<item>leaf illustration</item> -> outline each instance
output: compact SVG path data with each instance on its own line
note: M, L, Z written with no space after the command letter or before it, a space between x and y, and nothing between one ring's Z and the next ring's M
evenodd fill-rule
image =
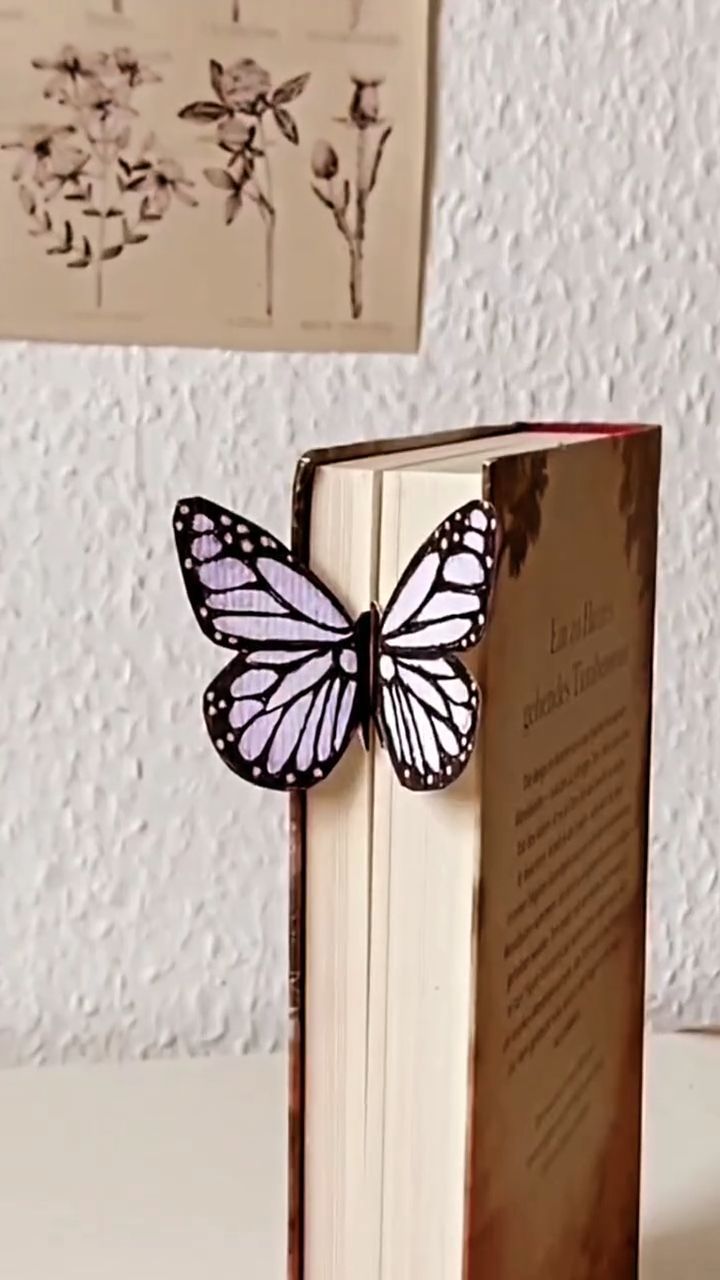
M118 245L114 246L111 246L103 250L100 258L104 261L115 259L120 256L123 251L123 245Z
M219 99L223 101L222 80L224 72L223 65L215 59L211 59L210 64L210 78L212 87Z
M138 176L125 184L125 191L137 191L142 187L145 181L145 175Z
M335 206L332 200L326 196L322 190L317 186L311 183L312 189L320 201L329 209L334 211Z
M23 209L28 216L32 216L36 212L37 203L35 198L27 187L21 185L18 189L19 199Z
M91 207L82 211L84 217L97 218L102 217L101 211L93 207Z
M343 205L342 203L343 212L347 211L350 203L351 193L351 186L349 180L345 178L343 185Z
M120 156L118 159L118 164L125 176L129 178L132 172L132 167L129 162Z
M309 81L310 77L310 72L296 76L290 79L281 84L274 92L272 96L272 105L282 105L292 101L299 96L303 92Z
M123 218L123 240L126 245L136 245L146 242L150 237L146 234L133 232L130 228L126 218Z
M140 217L142 221L162 221L162 215L155 212L151 203L149 197L145 196L141 202L140 211Z
M216 122L231 114L227 107L218 102L204 101L198 101L188 105L179 112L179 118L200 123L209 123Z
M236 182L231 173L219 168L207 168L202 171L206 179L214 188L230 191L234 190L236 186Z
M370 175L368 187L368 192L372 192L376 184L380 165L385 147L393 131L392 126L388 126L381 135L379 140Z
M292 115L281 106L273 105L272 109L275 121L280 131L287 140L296 146L299 141L299 132L298 127Z
M241 208L242 204L242 193L238 190L229 195L225 207L225 219L226 225L232 224Z

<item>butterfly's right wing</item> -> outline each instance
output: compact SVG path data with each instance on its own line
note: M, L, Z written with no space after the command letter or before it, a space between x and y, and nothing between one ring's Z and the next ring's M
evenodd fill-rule
M382 618L379 637L376 717L397 776L406 788L422 791L441 789L454 781L466 767L475 740L481 694L472 676L455 652L477 645L486 628L494 578L498 533L497 515L490 504L477 499L461 507L440 524L418 550L402 576Z

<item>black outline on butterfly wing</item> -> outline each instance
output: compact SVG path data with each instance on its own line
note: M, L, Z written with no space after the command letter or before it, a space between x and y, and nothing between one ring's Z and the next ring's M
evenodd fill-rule
M308 789L327 777L342 756L359 725L358 714L359 689L356 674L342 666L346 654L356 658L354 643L337 649L306 651L260 651L236 656L213 681L204 695L205 721L212 743L227 766L248 782L273 790ZM284 748L281 761L273 757L284 728L292 743ZM244 735L251 733L260 729L260 744L243 750ZM289 682L297 686L283 698L283 684Z
M345 644L353 631L353 622L333 593L280 542L260 526L206 499L196 497L178 501L173 518L177 551L186 591L198 623L206 637L222 647L242 652L264 648L310 648L327 644ZM290 603L264 575L260 564L277 564L298 574L310 591L316 590L339 620L338 625L324 624ZM218 630L217 619L227 620L233 616L257 619L256 633L262 621L267 627L268 636L232 634ZM241 610L219 602L219 597L240 596L245 593L265 603L265 608ZM309 628L306 637L293 640L281 634L279 625L285 621ZM213 574L214 570L216 585L204 585L201 574ZM276 634L271 633L274 618L278 623ZM230 560L235 568L223 564Z
M359 723L358 628L334 596L286 547L261 527L205 499L198 497L179 501L174 514L175 537L184 583L194 613L203 633L217 645L236 650L236 656L207 688L203 704L207 728L216 750L229 768L250 782L279 791L313 786L329 774L344 752ZM337 618L337 623L321 623L270 580L273 563L292 570L298 590L317 594ZM288 716L296 716L297 740L280 768L273 752L283 728L288 731ZM264 717L267 739L254 756L242 753L242 736ZM264 688L258 688L251 699L244 693L237 697L237 682L251 672L265 672ZM218 618L229 624L234 618L247 620L256 634L229 634L218 630ZM321 725L337 689L331 732L332 744L325 750ZM301 768L306 729L313 730L312 716L317 716L313 756ZM300 676L296 691L285 700L276 700L283 680L290 674ZM305 636L293 639L272 624L278 619L306 632ZM342 706L347 719L336 746L338 715ZM353 691L351 704L344 701L349 689Z
M498 517L490 504L477 500L464 505L443 521L420 547L405 570L383 614L379 630L375 719L399 780L408 790L440 790L455 781L465 769L475 741L480 699L476 681L455 653L478 644L486 628L491 601L499 543ZM450 560L457 555L469 555L478 559L478 580L475 585L444 576ZM420 601L402 613L402 596L416 572L435 553L438 564L430 564ZM438 624L451 618L467 624L456 637L443 641L436 635ZM421 616L431 600L440 601L445 597L452 611L436 619ZM409 643L415 635L422 637L420 645Z

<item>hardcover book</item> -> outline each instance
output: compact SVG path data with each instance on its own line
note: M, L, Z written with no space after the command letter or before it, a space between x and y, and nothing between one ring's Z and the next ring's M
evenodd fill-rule
M408 722L385 708L385 752L371 733L365 751L356 735L330 776L311 789L291 791L291 991L290 1280L632 1280L637 1274L649 765L660 430L649 426L550 425L484 429L314 453L301 461L295 481L293 551L356 617L376 602L381 616L407 565L431 534L440 553L447 513L494 509L498 525L490 616L480 645L461 655L480 689L476 737L462 771L440 790L411 789L415 731L420 769L422 722L438 694L406 672ZM436 659L437 682L453 689Z

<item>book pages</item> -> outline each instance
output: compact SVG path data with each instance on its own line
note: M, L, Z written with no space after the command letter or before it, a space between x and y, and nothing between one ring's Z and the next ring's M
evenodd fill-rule
M5 0L0 13L0 337L98 342L214 346L252 350L407 351L417 347L427 84L428 0L304 0L123 0Z

